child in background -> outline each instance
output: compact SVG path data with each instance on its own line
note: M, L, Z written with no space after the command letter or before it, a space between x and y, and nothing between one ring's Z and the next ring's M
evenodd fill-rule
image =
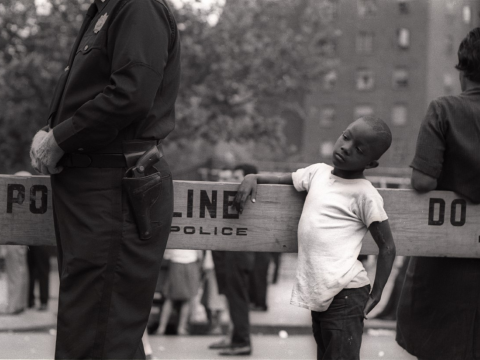
M199 251L195 250L187 250L167 249L164 255L164 259L170 259L170 264L166 280L162 291L165 298L162 310L158 332L164 334L171 314L174 301L182 301L177 330L178 335L188 335L188 322L193 301L198 292L200 284L200 271L199 262L200 258Z
M363 320L378 303L392 268L395 257L395 247L381 195L364 176L364 170L377 167L379 159L390 146L392 138L389 128L381 119L371 116L365 116L350 124L336 141L332 157L333 167L326 164L315 164L287 175L248 175L241 184L234 202L240 214L249 195L254 203L258 184L293 184L296 190L308 192L298 226L298 258L296 280L292 293L291 304L311 310L313 332L317 345L317 359L359 359L363 328ZM362 239L369 230L379 248L375 280L371 291L370 282L362 263L357 260L362 244Z

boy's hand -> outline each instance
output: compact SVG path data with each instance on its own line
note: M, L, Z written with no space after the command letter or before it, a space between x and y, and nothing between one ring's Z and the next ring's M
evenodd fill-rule
M248 197L251 196L251 200L254 204L255 200L257 191L257 177L252 174L248 174L244 179L240 185L234 200L233 205L238 212L242 214L245 203Z
M369 297L366 303L364 310L364 318L367 319L369 318L367 316L374 307L379 303L380 299L376 299L371 295L373 294L369 294Z

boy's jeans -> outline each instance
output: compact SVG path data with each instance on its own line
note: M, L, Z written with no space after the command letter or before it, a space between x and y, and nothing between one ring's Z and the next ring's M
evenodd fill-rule
M370 284L361 288L345 289L335 296L331 304L327 310L323 312L311 311L313 333L317 346L317 359L326 360L355 360L359 359L364 323L363 311L369 295L370 289Z

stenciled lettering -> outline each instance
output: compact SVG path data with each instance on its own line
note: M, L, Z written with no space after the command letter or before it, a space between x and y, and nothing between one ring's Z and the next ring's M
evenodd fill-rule
M439 226L443 225L445 220L445 212L446 204L444 200L440 198L430 198L429 203L428 225ZM457 227L462 226L466 223L466 214L467 204L466 200L462 199L454 199L451 204L450 209L450 224ZM438 207L438 211L436 210Z
M193 189L189 189L188 191L187 200L187 218L192 218L193 216L193 199L194 191Z
M247 236L246 230L247 232L248 228L237 228L236 233L237 236Z
M430 198L429 205L428 225L434 226L438 226L443 225L444 221L445 213L445 202L443 199L439 198ZM435 205L439 205L438 219L435 219Z
M451 208L451 212L450 221L453 226L462 226L465 224L466 220L466 201L463 199L454 199L456 200L452 201ZM457 216L457 205L460 205L460 218L458 221L456 220Z
M44 185L35 185L31 187L30 192L30 212L34 214L43 214L47 211L48 193L48 188ZM38 198L37 200L37 193L41 194L39 207L38 205L37 207Z
M222 228L222 235L232 235L233 231L233 229L228 227L224 227L226 228Z
M216 218L217 204L217 191L215 190L212 191L212 198L211 202L210 199L207 193L207 191L201 189L200 194L200 218L205 218L205 209L207 209L211 218L213 219Z
M25 199L25 187L21 184L8 184L7 187L7 213L12 213L14 203L21 205L22 205Z
M197 234L201 235L222 236L248 236L248 228L217 227L217 226L213 227L203 226L198 227L192 226L187 226L181 227L183 226L172 225L170 231L172 233L182 233L186 235L193 235Z
M187 226L185 227L184 228L184 234L190 235L191 234L195 234L196 230L195 227L191 226Z
M212 233L206 232L203 231L203 227L200 227L200 234L205 235L209 235Z
M231 207L233 203L233 199L232 200L229 198L233 198L236 196L237 192L238 191L224 191L223 206L223 219L239 219L239 214L237 213L230 213L229 210Z

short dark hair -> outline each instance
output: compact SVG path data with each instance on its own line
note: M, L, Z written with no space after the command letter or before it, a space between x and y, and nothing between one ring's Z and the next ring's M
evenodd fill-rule
M469 32L460 44L457 55L458 55L458 63L455 67L457 70L462 71L467 78L472 81L480 83L480 28L478 27Z
M236 166L235 165L234 171L238 170L242 170L244 174L244 176L251 174L257 174L258 172L257 168L253 165L249 164L240 164Z
M380 118L372 115L364 116L361 119L371 127L375 132L378 136L378 138L382 145L381 152L380 156L390 148L392 141L392 135L391 131L386 123Z

